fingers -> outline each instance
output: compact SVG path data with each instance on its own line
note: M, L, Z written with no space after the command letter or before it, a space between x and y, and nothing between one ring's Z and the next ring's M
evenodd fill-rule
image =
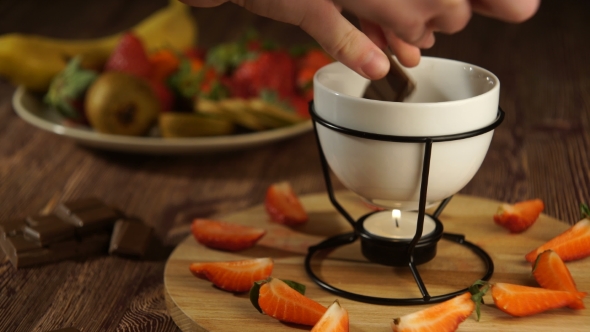
M360 18L374 22L384 29L393 31L395 35L407 43L420 47L428 47L428 42L434 39L429 35L434 31L449 33L454 33L466 26L471 16L470 6L468 0L414 0L410 1L404 0L334 0L345 8L357 14Z
M206 7L204 8L211 7L215 7L220 5L228 1L229 0L179 0L179 1L191 6L200 7Z
M370 26L369 29L376 43L371 41L368 36L364 34L351 24L347 19L342 16L337 8L329 1L323 1L311 0L305 15L300 23L301 28L311 35L326 51L336 59L361 75L369 79L378 79L383 77L389 69L389 61L386 56L378 45L383 45L384 41L374 26Z
M369 79L378 79L384 76L389 69L389 61L381 49L346 19L341 15L340 10L332 1L328 0L231 0L235 3L256 14L287 23L298 25L315 39L324 49L330 55L361 75ZM216 6L226 1L220 0L182 0L189 4L197 6Z
M474 11L482 15L507 21L516 23L525 21L535 14L540 4L540 0L520 0L516 1L512 0L472 0L471 5Z
M392 52L397 58L402 65L406 67L414 67L418 65L420 60L420 49L413 45L407 43L399 38L391 31L386 31L385 35Z

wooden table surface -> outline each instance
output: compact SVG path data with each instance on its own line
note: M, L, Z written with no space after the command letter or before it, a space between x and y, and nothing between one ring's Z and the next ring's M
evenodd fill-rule
M325 191L313 133L250 150L210 156L140 156L91 150L78 146L68 139L37 129L21 120L12 110L11 99L15 87L0 80L0 219L22 217L48 209L60 201L93 195L145 220L154 227L165 245L146 261L136 261L112 257L100 257L80 262L69 262L16 270L7 262L0 263L0 331L43 331L72 326L84 331L179 331L165 309L163 290L163 267L171 248L187 234L189 221L195 216L205 217L234 212L261 203L268 184L289 179L299 194ZM585 1L544 0L536 16L525 24L513 25L475 16L464 31L452 36L438 36L436 45L424 54L469 62L491 70L501 79L501 103L507 118L496 132L487 156L479 171L461 193L509 202L536 197L545 200L547 215L571 223L579 220L579 202L590 202L590 26L587 19L590 3ZM22 32L72 38L98 37L125 29L165 4L165 0L151 1L144 0L85 2L64 0L47 2L27 1L0 1L0 33ZM262 35L289 44L311 41L297 28L257 17L231 4L214 9L194 9L200 28L200 44L206 47L233 38L252 25L260 30Z

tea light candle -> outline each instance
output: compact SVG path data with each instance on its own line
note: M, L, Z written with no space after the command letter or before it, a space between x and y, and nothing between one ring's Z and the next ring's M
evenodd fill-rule
M366 231L370 234L388 238L397 239L410 240L415 237L418 217L418 212L407 211L403 211L403 213L399 210L395 209L391 211L386 210L371 215L365 220L363 225ZM434 231L436 226L434 220L425 214L424 219L422 236L428 235Z

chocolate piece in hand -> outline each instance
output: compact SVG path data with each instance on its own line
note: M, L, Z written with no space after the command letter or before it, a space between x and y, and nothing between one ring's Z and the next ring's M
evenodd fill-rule
M390 70L384 78L378 80L372 81L368 86L363 97L369 99L397 102L402 102L413 92L415 85L400 66L393 58L391 52L387 50L386 53L390 61Z
M27 225L23 230L23 233L29 237L38 241L43 245L56 242L75 237L76 229L74 226L64 221L55 215L51 214L46 216L36 215L38 216L28 217L26 221Z
M141 258L145 253L151 239L152 229L139 220L135 219L120 219L115 224L111 238L109 253L112 254Z

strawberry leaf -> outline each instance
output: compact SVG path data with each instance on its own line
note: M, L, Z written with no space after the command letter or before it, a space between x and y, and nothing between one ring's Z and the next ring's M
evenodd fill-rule
M198 93L205 75L205 71L204 67L197 71L193 71L191 61L184 57L180 62L178 70L169 77L168 84L176 94L186 99L190 99Z
M583 203L580 206L581 215L582 219L585 218L590 218L590 210L589 206Z
M306 287L305 285L299 283L294 281L281 279L284 282L289 286L298 292L303 295L305 295Z
M480 305L484 303L483 298L484 295L486 294L490 287L490 283L486 281L481 280L477 280L473 285L469 287L469 291L472 295L471 299L475 302L476 308L477 321L479 321L480 317Z
M76 109L74 105L82 99L85 92L98 76L95 71L83 69L80 65L81 61L81 57L74 57L67 65L64 69L54 77L47 93L44 97L44 102L61 113L64 117L77 120L81 118L80 110Z
M210 50L207 55L206 62L208 65L213 66L218 73L228 73L240 65L243 61L254 59L258 56L258 52L252 52L248 50L244 43L226 43L215 47Z
M249 292L249 297L252 304L260 313L264 313L263 312L258 303L260 287L264 284L268 282L271 278L263 280L254 282L254 283Z
M258 303L260 287L271 280L270 278L264 280L256 281L251 288L249 294L250 301L255 308L261 313L263 312ZM279 279L298 292L303 295L305 295L306 286L300 283L291 280Z

